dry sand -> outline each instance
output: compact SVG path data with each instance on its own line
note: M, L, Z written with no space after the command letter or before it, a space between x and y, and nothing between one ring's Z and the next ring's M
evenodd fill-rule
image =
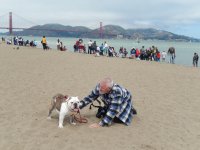
M96 57L90 55L68 52L52 51L45 51L38 49L22 47L18 50L13 46L8 46L4 44L0 44L0 92L1 96L0 105L0 150L75 150L79 149L96 150L104 149L115 150L200 150L200 72L199 68L186 67L182 66L152 62L140 61L118 58ZM81 113L89 119L88 124L79 124L75 126L71 125L66 121L63 129L58 129L58 115L54 111L52 120L47 120L48 109L50 101L53 95L57 93L70 94L68 95L77 96L81 99L89 93L99 80L108 76L112 77L114 81L130 90L133 95L134 105L138 112L130 126L125 126L121 124L114 124L110 127L106 127L95 129L89 129L89 124L100 121L95 116L96 109L89 110L87 106Z

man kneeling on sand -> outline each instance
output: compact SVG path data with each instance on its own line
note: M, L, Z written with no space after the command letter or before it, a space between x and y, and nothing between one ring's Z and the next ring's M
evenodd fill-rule
M112 122L120 122L125 124L126 125L130 125L131 121L132 121L133 115L137 114L136 110L133 108L132 103L132 96L130 92L126 89L117 84L114 84L112 79L110 78L105 78L96 85L95 89L92 90L91 93L80 102L80 109L84 108L86 106L91 103L99 97L101 97L104 102L107 106L107 109L105 114L103 118L99 123L95 123L90 125L91 128L96 128L100 127L107 126L111 125Z

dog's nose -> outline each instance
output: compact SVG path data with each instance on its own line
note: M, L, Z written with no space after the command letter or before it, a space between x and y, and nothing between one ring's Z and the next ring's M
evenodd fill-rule
M76 103L74 103L74 107L77 108L78 104Z

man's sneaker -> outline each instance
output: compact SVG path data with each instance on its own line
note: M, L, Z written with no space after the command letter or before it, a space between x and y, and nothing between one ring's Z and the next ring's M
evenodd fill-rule
M135 116L137 113L137 111L133 108L132 107L132 111Z

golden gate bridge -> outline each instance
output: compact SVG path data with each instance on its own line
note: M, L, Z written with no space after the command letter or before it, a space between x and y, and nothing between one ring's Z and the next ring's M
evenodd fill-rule
M10 12L0 16L0 30L8 30L10 35L13 35L13 31L16 30L16 31L23 30L37 30L50 31L71 32L79 32L81 31L73 30L69 30L55 29L41 28L43 29L39 28L30 28L34 26L38 26L38 25L14 13ZM103 24L101 21L99 25L99 28L97 28L98 33L95 33L99 35L99 38L104 38L102 37L106 34L104 33L103 32ZM16 21L14 22L13 18L15 17L16 18L19 20L23 20L21 24L19 23L15 23L19 21L14 20ZM14 26L14 23L18 24L17 26ZM117 34L108 34L110 35L114 35L114 36ZM22 24L23 24L23 27L19 26ZM28 23L30 25L24 25ZM21 18L19 19L17 18ZM107 33L106 35L108 35ZM25 22L27 23L24 23Z

